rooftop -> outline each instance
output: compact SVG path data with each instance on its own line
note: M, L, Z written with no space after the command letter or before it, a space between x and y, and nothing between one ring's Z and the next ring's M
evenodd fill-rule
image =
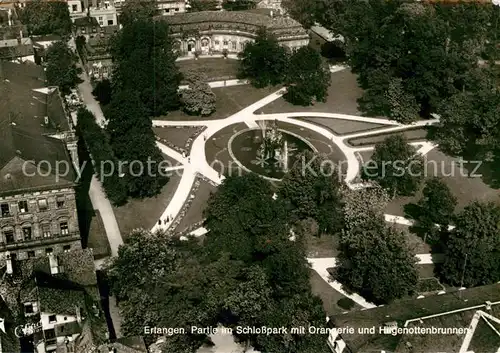
M415 352L440 351L445 352L453 352L458 351L465 335L398 335L382 334L378 332L378 328L389 322L397 322L399 328L403 328L407 321L417 319L416 321L408 322L408 327L415 325L420 327L467 328L477 310L488 311L485 304L487 301L494 302L500 301L500 283L488 286L483 286L462 291L460 295L456 292L442 295L410 300L402 300L386 306L360 311L354 311L347 314L334 315L331 320L335 327L349 327L355 330L354 334L342 333L342 338L353 352L369 352L385 350L393 352L406 352L407 342L412 346ZM376 327L376 334L359 333L357 328L368 328ZM489 310L492 315L500 315L500 304ZM425 318L432 315L438 316L433 318Z
M171 16L159 16L157 19L163 20L172 25L195 24L205 22L216 22L239 23L274 29L298 27L301 27L300 23L290 18L284 17L272 17L264 14L245 11L204 11L200 12L182 13Z
M68 176L55 177L55 167L57 162L64 161L71 165L71 160L67 151L64 141L60 139L62 133L69 131L68 122L61 98L56 88L45 89L45 75L42 67L32 64L22 64L7 62L0 62L0 92L4 98L0 102L0 165L0 193L16 193L21 190L42 189L72 186L74 171L70 168ZM43 160L49 162L52 173L44 176L37 172L33 177L28 175L37 170L35 164ZM35 161L26 164L27 169L23 172L23 164L29 161Z

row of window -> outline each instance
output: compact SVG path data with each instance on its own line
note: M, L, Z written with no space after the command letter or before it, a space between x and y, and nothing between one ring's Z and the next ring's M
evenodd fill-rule
M0 211L1 217L10 217L12 214L9 203L0 203ZM49 210L49 206L46 198L42 199L38 199L37 204L38 208L38 212L43 212ZM28 207L28 203L26 200L18 201L18 208L20 213L27 213L35 210L30 210ZM56 205L57 209L65 208L65 201L66 201L64 196L58 196L56 199Z
M14 229L3 229L3 235L6 243L11 244L15 242ZM23 226L22 229L23 235L23 239L26 241L32 240L33 231L31 226ZM41 224L41 233L44 238L51 237L52 233L51 232L50 224L46 223ZM60 235L69 235L69 227L67 221L63 221L59 223Z
M178 12L179 10L179 8L173 8L175 9L164 9L164 12L167 13L168 13L172 10L174 11L172 12Z

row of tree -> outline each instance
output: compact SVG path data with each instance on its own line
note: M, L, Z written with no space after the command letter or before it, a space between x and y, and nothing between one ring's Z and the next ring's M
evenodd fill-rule
M330 73L318 52L307 46L300 48L292 53L285 47L280 45L275 37L263 29L258 32L255 42L247 44L244 49L239 55L240 61L239 77L249 79L255 87L260 88L272 85L283 84L288 88L284 98L293 104L302 105L309 105L316 101L325 101L328 94L328 88L330 84Z
M113 292L118 296L125 318L122 328L128 334L140 334L145 326L182 327L189 333L191 325L201 327L222 325L233 328L237 326L262 327L325 327L325 313L320 299L312 295L309 284L309 269L305 256L304 245L300 237L294 241L289 240L292 223L288 216L285 199L273 199L274 190L268 182L251 174L243 177L228 177L211 198L205 212L206 226L210 228L210 234L201 245L197 240L181 242L162 233L152 234L141 232L132 234L121 248L108 273ZM305 334L283 333L270 335L246 333L234 334L237 341L261 351L269 352L328 353L325 334ZM204 335L187 334L167 337L162 347L164 352L193 352L208 338Z

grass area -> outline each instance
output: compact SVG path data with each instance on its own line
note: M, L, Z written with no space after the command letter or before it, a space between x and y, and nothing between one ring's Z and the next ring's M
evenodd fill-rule
M328 90L328 95L326 103L318 102L311 106L296 106L289 103L282 98L276 100L265 106L256 112L273 113L296 112L315 112L340 113L354 115L361 115L358 109L357 99L362 95L362 89L357 86L356 76L347 69L331 74L331 84Z
M440 283L438 279L434 277L431 277L427 278L420 278L417 284L417 291L420 295L421 294L443 290L444 288Z
M427 133L427 129L423 128L415 128L413 129L408 129L401 132L384 133L365 137L361 137L348 140L347 139L347 143L353 146L365 146L374 145L382 141L388 137L393 135L402 134L411 142L418 141L422 141L426 139Z
M426 177L431 177L436 176L443 177L443 179L457 199L458 203L457 210L460 210L468 204L476 200L481 201L486 201L499 202L500 190L494 189L489 186L482 180L480 176L474 177L468 177L467 172L460 168L459 159L452 157L446 155L437 149L435 149L426 154L427 166L425 173ZM414 195L409 197L397 197L389 202L386 213L397 215L404 216L403 206L409 203L416 203L422 196L421 190Z
M420 279L421 278L425 278L434 277L435 275L435 265L433 264L420 264L422 265L417 265L417 267Z
M301 120L313 123L327 128L337 135L344 135L353 133L358 132L363 132L385 127L388 127L388 125L380 124L376 124L365 122L355 121L349 120L328 118L316 117L304 117L299 119Z
M209 81L217 81L221 80L236 79L240 60L219 58L200 58L197 61L196 59L177 61L176 64L180 71L185 75L190 72L197 72L206 74Z
M216 192L216 187L212 186L212 185L205 181L201 180L200 185L198 189L195 194L190 196L193 200L186 213L176 228L177 231L181 232L191 225L195 223L199 222L203 220L203 212L207 205L208 200L212 193Z
M176 146L181 147L179 148L184 148L188 139L194 135L197 131L199 127L182 127L167 126L163 127L154 127L153 130L156 136L165 139Z
M338 253L337 246L338 248L338 237L327 234L320 236L316 236L308 235L305 241L307 253L307 258L312 258L316 257L318 258L331 257L335 257Z
M217 88L212 88L217 97L216 102L216 110L212 115L205 117L192 116L187 114L180 110L171 112L167 115L154 118L160 120L178 121L185 120L206 120L223 119L236 113L251 104L252 104L276 91L281 87L271 87L259 89L247 84L245 85Z
M347 310L338 305L340 300L340 304L343 305L343 301L347 299L343 294L337 291L321 278L321 277L316 271L312 270L310 272L310 283L313 294L318 296L322 299L324 311L329 315L340 314L347 311ZM354 306L350 310L358 310L362 308L354 302Z
M111 253L110 245L107 236L101 216L99 211L95 210L94 215L91 220L89 233L87 247L93 249L93 254L95 259L103 258L109 256Z
M130 199L128 203L119 207L113 207L114 212L123 238L126 239L127 235L134 229L138 228L151 229L159 219L172 198L179 183L181 176L182 170L174 172L167 184L162 188L161 193L154 197L142 199Z

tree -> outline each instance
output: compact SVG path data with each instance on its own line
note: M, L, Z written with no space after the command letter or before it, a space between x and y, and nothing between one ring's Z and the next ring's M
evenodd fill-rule
M185 111L189 114L207 116L216 111L216 96L207 82L207 78L206 75L197 73L190 73L188 76L188 88L181 92L181 99Z
M242 52L238 54L240 60L239 75L240 78L248 78L255 87L260 88L270 85L276 85L282 82L285 77L288 60L288 55L287 50L278 43L277 39L264 29L259 29L255 42L251 42L247 44Z
M391 119L403 124L409 124L419 120L419 107L414 97L410 93L406 93L402 83L402 78L395 78L390 81L386 96L390 111L389 116Z
M195 0L189 2L190 8L189 7L189 12L212 11L214 11L218 10L218 8L219 2L215 0Z
M140 100L143 104L147 116L156 116L165 114L169 111L178 109L179 103L178 87L182 77L175 64L176 56L173 51L173 46L168 25L163 21L151 21L140 18L125 26L114 39L111 46L111 53L114 61L113 74L113 92L118 91L132 90L138 92Z
M399 134L388 137L375 145L372 160L362 167L362 177L366 180L376 180L393 198L397 195L402 195L406 196L411 195L417 191L424 176L424 162L422 157L416 154L415 148L408 144L404 135Z
M156 1L152 0L131 0L124 3L121 7L121 12L119 18L119 22L124 26L129 25L136 21L147 21L159 13L156 5Z
M315 11L318 6L319 1L303 0L286 0L282 2L283 8L286 9L287 13L293 18L302 24L304 28L309 29L316 22L315 15Z
M109 104L111 100L111 96L112 90L111 81L108 79L104 79L99 81L98 81L94 88L92 92L93 95L100 104L105 105Z
M79 78L79 74L81 74L82 70L76 67L77 57L64 42L60 41L53 44L47 49L46 58L46 76L48 84L54 86L58 86L61 93L64 94L69 94L71 89L75 88L82 80Z
M26 5L21 13L21 20L23 24L27 25L29 35L47 35L52 34L64 36L71 33L72 24L67 3L64 1L52 1L34 0L26 3Z
M249 263L253 262L257 258L262 259L279 250L284 242L288 242L290 228L287 224L287 216L281 200L274 200L271 186L268 182L253 174L240 177L227 177L218 190L210 199L204 213L206 218L205 227L211 231L206 243L207 249L217 258L221 252L230 254L231 258Z
M252 0L224 0L222 6L224 10L229 11L241 11L253 9L256 7L256 2Z
M423 197L419 200L418 205L420 208L420 216L417 221L423 225L431 226L438 225L442 227L447 227L451 222L457 202L456 197L451 192L449 188L445 182L438 178L432 178L427 180L423 189Z
M121 163L119 173L123 176L128 188L128 194L133 197L150 197L159 193L169 179L159 171L159 164L164 160L161 152L156 145L156 141L152 127L152 122L143 106L137 91L126 90L114 92L110 103L106 108L105 113L109 122L106 129L110 137L111 145L116 156Z
M109 138L106 133L96 122L95 117L91 112L84 108L80 108L77 113L77 132L82 138L88 151L96 165L101 167L96 169L95 172L101 181L107 197L114 205L119 206L127 203L127 190L122 179L119 176L117 171L114 167L118 164L115 156L109 142ZM113 170L109 170L103 166L108 166L111 161Z
M454 218L455 227L449 234L445 242L445 261L441 269L442 276L446 283L468 287L495 283L500 280L500 207L493 203L473 202Z
M358 190L353 190L347 187L342 188L344 224L344 230L346 233L351 232L357 233L356 232L378 223L380 226L384 226L385 220L384 216L389 199L389 198L385 190L381 188L378 184L374 183L371 187Z
M483 48L478 37L469 35L458 40L453 33L460 30L457 22L451 21L435 9L435 5L422 3L403 3L392 1L373 0L364 2L344 2L343 12L331 21L339 25L339 31L345 38L349 64L355 74L359 74L358 81L365 92L360 100L360 109L370 114L390 116L399 119L407 120L412 117L416 107L420 115L427 117L436 110L441 101L461 90L466 76L477 66L477 58ZM398 92L398 86L404 90Z
M319 101L324 102L328 94L328 88L330 84L330 73L327 67L323 64L321 56L312 48L305 46L294 52L290 60L285 83L287 87L287 92L284 96L285 99L293 104L300 105L310 105L315 101Z
M368 224L365 228L344 234L341 238L340 245L340 252L337 258L337 266L335 270L335 278L351 290L358 292L366 298L378 304L387 303L413 293L418 281L418 272L415 265L417 260L408 245L404 234L392 227L380 227L380 224Z
M342 184L338 168L323 156L313 154L306 152L301 156L284 177L281 185L278 191L279 199L283 199L286 203L294 220L299 221L310 217L314 219L318 222L320 232L334 233L343 228L342 215L341 188Z

